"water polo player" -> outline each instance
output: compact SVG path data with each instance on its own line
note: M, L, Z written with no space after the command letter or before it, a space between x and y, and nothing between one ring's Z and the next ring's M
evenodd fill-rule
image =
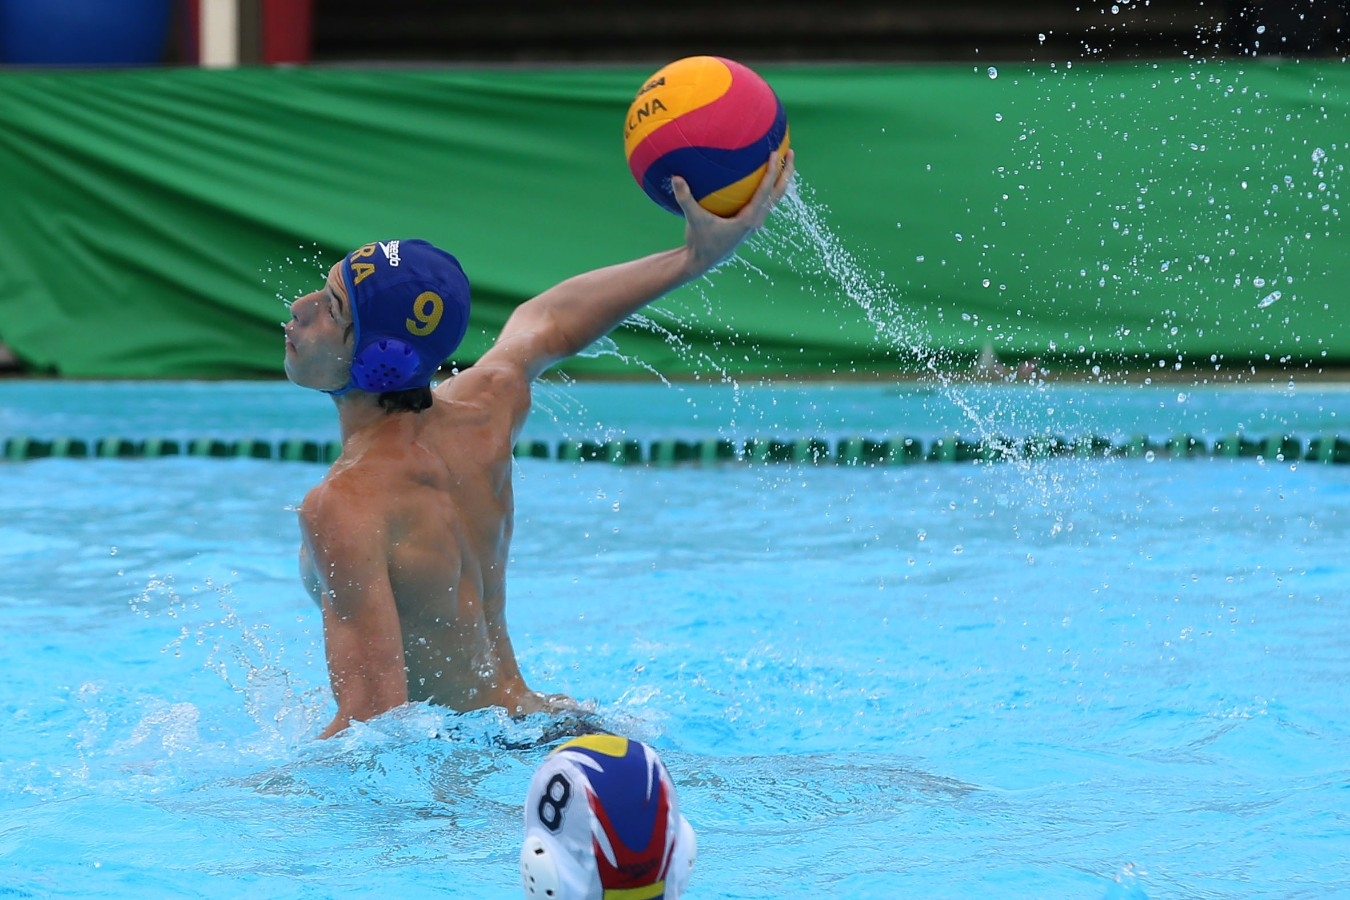
M674 185L686 222L683 246L571 277L516 307L493 345L473 366L431 387L436 370L461 341L469 319L469 284L454 257L420 240L367 243L332 267L323 288L294 301L286 332L286 373L296 385L330 393L338 411L342 454L300 505L302 579L322 610L328 668L338 710L322 734L324 738L411 700L429 701L458 711L498 705L513 714L567 708L568 698L535 693L522 678L505 624L505 573L513 522L512 449L530 409L532 381L548 367L584 349L643 306L714 267L757 230L788 187L793 171L790 150L781 169L774 157L751 202L732 217L719 217L698 206L681 178Z

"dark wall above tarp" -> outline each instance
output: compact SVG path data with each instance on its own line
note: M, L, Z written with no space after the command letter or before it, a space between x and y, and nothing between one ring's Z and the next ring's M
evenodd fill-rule
M1342 63L1195 63L1026 67L765 66L788 110L806 202L788 205L736 263L664 300L644 327L622 329L614 347L570 364L573 372L606 374L847 373L963 365L983 349L1089 366L1129 358L1164 367L1220 362L1350 363L1341 288L1349 282L1343 192L1350 131L1350 74ZM280 374L283 301L313 287L344 250L373 239L420 235L459 255L475 286L476 304L462 359L480 354L514 305L571 273L674 245L683 227L645 198L625 170L620 138L621 117L647 71L628 68L537 70L294 69L8 72L0 80L0 339L31 367L77 376L220 376Z
M1102 61L1270 55L1346 55L1349 8L1344 0L1214 0L1152 0L1085 3L1081 0L948 0L940 3L904 0L685 0L677 7L626 0L589 0L584 4L529 0L497 0L490 4L447 3L443 0L401 0L396 4L372 4L363 0L324 0L314 6L314 58L321 62L392 61L425 63L542 62L612 62L646 64L698 53L730 55L748 62L859 61L899 63L946 61Z

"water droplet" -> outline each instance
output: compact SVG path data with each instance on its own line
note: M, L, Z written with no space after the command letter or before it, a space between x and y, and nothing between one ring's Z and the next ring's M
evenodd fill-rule
M1263 298L1258 304L1258 308L1265 308L1270 306L1282 298L1282 293L1278 290L1272 292Z
M988 71L988 77L991 79L996 79L998 76L998 71L996 67L990 66L987 71Z

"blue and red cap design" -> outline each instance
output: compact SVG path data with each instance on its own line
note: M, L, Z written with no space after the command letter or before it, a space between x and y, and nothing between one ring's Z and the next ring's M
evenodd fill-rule
M678 900L687 884L697 853L695 832L679 811L674 784L656 752L645 744L612 735L588 735L563 743L546 758L532 777L525 810L525 839L519 863L525 897L559 900Z
M470 285L456 257L423 240L393 240L369 243L348 254L340 264L354 323L352 375L347 385L333 394L341 394L353 388L378 393L428 386L438 368L460 344L469 325Z

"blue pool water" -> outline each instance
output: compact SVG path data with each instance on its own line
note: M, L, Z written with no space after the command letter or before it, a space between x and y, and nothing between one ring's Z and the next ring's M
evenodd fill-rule
M521 459L508 619L531 686L591 700L608 724L661 750L701 841L689 898L1034 896L1076 898L1350 897L1350 619L1350 465L1211 459L1063 459L1003 465L652 467ZM0 622L0 896L514 897L524 788L546 748L526 747L542 725L414 705L323 743L310 738L331 713L318 615L296 581L294 505L324 469L306 463L178 458L154 460L55 459L0 464ZM915 385L724 386L588 385L551 381L526 437L935 436L996 424L1003 433L1342 435L1350 391L1337 387L997 386L954 392ZM333 438L329 401L282 384L85 384L0 382L0 436Z

